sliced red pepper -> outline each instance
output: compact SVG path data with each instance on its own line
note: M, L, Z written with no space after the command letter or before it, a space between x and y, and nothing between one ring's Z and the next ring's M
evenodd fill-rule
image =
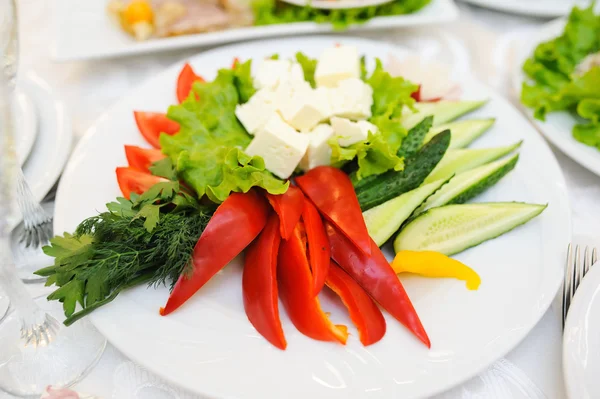
M302 215L302 219L305 227L308 247L308 257L313 276L313 292L315 296L322 290L328 273L330 262L330 249L328 240L322 220L318 211L310 201L306 200L304 203L304 207Z
M316 206L326 219L330 221L364 253L368 255L371 253L371 240L361 212L360 206L350 179L346 174L337 168L326 166L321 166L311 170L304 175L296 178L296 183L300 188Z
M418 102L421 101L421 85L419 84L417 89L415 92L411 93L411 97L416 101Z
M269 218L265 227L256 240L246 250L242 281L244 308L249 320L259 333L275 346L284 351L287 345L279 317L277 280L276 276L278 252L281 240L279 228L279 220L277 214L272 214Z
M342 234L331 224L326 222L326 228L330 242L332 259L343 269L375 300L395 318L406 327L426 345L430 348L430 341L424 328L409 298L400 281L383 254L376 244L371 239L372 251L371 256L367 256L357 249L355 245Z
M283 194L279 195L266 194L269 202L279 217L281 234L282 238L287 240L291 236L296 225L300 219L303 210L304 202L304 196L301 190L294 186L289 186L288 190Z
M172 135L176 134L181 129L178 123L167 118L166 114L150 112L133 111L136 123L140 132L149 144L156 148L160 148L160 144L159 137L161 133Z
M155 162L165 158L166 157L160 150L154 149L145 149L137 146L125 145L125 151L129 166L146 173L149 173L149 167Z
M218 272L245 249L252 242L265 226L268 214L268 206L264 198L253 191L245 193L233 193L218 207L195 246L192 256L193 270L190 275L182 274L177 281L165 307L160 310L160 315L167 315L177 309L192 296Z
M182 69L178 77L177 83L177 87L176 92L179 103L182 103L189 95L192 89L193 83L197 81L204 82L204 79L196 74L190 64L186 63Z
M379 341L384 335L386 331L386 324L385 319L379 308L368 294L343 270L332 260L326 282L327 286L333 290L342 300L345 305L348 309L351 318L358 330L361 343L366 346L370 345Z
M298 223L290 239L282 241L279 252L278 261L278 272L279 294L283 304L292 322L301 333L313 339L324 341L337 341L345 345L348 335L345 326L335 326L321 309L318 297L313 294L313 287L312 276L306 255L306 243L302 223Z
M155 184L162 182L166 182L169 180L129 167L117 167L116 170L117 179L121 192L126 199L130 199L131 193L142 194Z

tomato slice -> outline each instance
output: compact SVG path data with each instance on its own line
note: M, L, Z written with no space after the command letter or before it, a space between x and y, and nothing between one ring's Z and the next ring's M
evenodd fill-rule
M188 97L191 90L194 82L197 81L204 82L204 79L196 74L190 65L187 62L182 69L178 77L177 84L176 92L179 103L181 103Z
M141 194L157 183L169 181L168 180L160 177L151 175L151 174L142 172L131 167L117 167L116 170L117 180L122 193L126 199L130 199L131 193Z
M161 133L172 135L176 134L180 128L178 123L167 118L166 114L150 112L134 111L134 115L139 131L149 144L156 148L160 148L159 138Z
M125 151L129 166L142 172L149 173L149 167L155 162L165 158L166 157L160 150L154 149L145 149L137 146L125 145Z

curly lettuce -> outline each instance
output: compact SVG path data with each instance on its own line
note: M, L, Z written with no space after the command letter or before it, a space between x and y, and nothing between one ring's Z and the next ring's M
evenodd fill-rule
M421 9L432 1L430 0L397 0L377 6L347 9L335 9L331 10L323 9L318 9L307 6L298 6L275 0L255 0L252 2L255 19L255 25L267 25L310 21L320 23L331 23L336 30L342 30L346 29L352 25L361 24L375 17L408 14L413 13Z
M572 10L562 35L550 41L539 44L532 55L523 65L523 70L534 83L524 83L522 87L521 100L524 104L534 109L534 115L537 119L544 120L548 112L564 110L575 113L582 122L576 125L573 130L574 138L583 143L600 149L600 83L600 67L596 66L586 71L577 71L577 67L588 55L600 52L600 16L594 14L594 5L584 9L576 7Z
M260 187L273 194L283 194L287 189L289 184L273 176L265 167L264 160L259 156L250 157L242 151L250 143L251 138L237 119L234 112L237 104L249 98L254 93L250 75L250 61L237 65L233 70L221 69L213 82L193 84L194 95L190 95L182 104L171 106L168 111L168 117L180 124L180 133L170 136L162 133L160 140L163 153L170 157L180 178L196 191L199 197L207 196L211 201L219 203L225 200L231 192L246 192L253 187Z

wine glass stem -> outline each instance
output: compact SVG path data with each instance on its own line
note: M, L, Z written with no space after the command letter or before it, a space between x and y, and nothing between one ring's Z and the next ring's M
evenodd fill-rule
M38 311L38 307L35 303L24 285L20 279L13 261L8 237L1 235L0 238L0 286L8 297L12 305L22 318L26 318L30 315L32 316Z

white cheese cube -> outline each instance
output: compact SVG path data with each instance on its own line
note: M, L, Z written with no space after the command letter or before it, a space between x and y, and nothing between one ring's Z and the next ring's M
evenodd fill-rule
M268 103L270 104L274 103L276 98L275 91L268 89L260 89L249 99L249 103L251 101L260 101L264 103Z
M322 53L318 61L315 73L315 80L318 87L324 86L327 87L336 87L340 81L351 78L360 78L360 62L357 48L352 46L339 46L333 48L327 49Z
M276 111L275 105L267 101L266 94L257 95L260 91L251 97L249 101L243 104L237 104L235 111L235 115L248 133L253 135L259 131Z
M331 117L331 125L333 128L335 134L338 138L338 143L344 147L363 141L367 140L369 132L376 133L377 131L377 127L368 121L362 121L354 122L349 120L349 119L337 117Z
M289 82L295 83L298 82L307 83L304 78L304 73L302 67L299 63L295 62L294 61L291 65L289 72L289 79L288 77Z
M306 171L319 166L325 166L330 165L331 157L331 148L328 143L328 141L334 134L334 130L330 125L324 124L319 124L311 131L305 134L311 139L307 150L304 156L300 162L300 168Z
M371 110L373 103L373 91L370 85L357 78L341 80L338 87L330 90L329 95L333 115L355 120L366 119L372 115Z
M281 119L279 115L275 113L268 121L247 147L245 151L249 156L260 156L264 159L266 168L279 178L286 179L292 174L305 153L309 144L310 139L304 134L299 133Z
M319 122L326 120L330 114L330 109L327 96L315 90L295 92L289 100L282 105L280 111L285 121L298 130L309 130L316 126Z
M291 62L288 60L282 60L264 59L257 64L256 69L252 68L254 86L259 89L265 88L273 90L281 83L279 82L288 81L290 72Z

